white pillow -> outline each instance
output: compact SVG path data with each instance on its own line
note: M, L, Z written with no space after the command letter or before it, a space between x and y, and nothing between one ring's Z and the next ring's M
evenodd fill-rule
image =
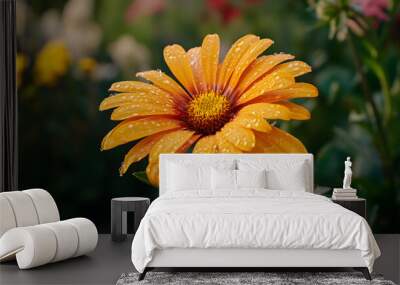
M211 179L212 187L211 185L212 190L236 190L236 170L224 169L220 169L212 168L211 173Z
M273 162L259 159L260 160L238 160L238 170L253 170L267 169L267 188L275 190L304 191L310 188L309 184L313 182L309 181L308 165L305 160L300 161L292 160L283 161L281 160L277 160Z
M243 188L267 188L267 172L264 168L263 170L236 170L236 179L237 187L238 189Z
M166 187L167 191L174 191L197 190L211 190L211 168L222 169L236 169L236 161L223 159L210 162L209 160L204 159L203 161L199 161L186 159L181 159L183 160L169 161L166 166L167 168Z
M168 168L168 191L182 191L192 189L211 189L211 181L210 177L211 173L211 167L200 167L192 166L188 167L180 164L173 163L169 163Z
M267 172L268 187L272 189L282 190L297 191L301 191L306 192L308 183L305 168L303 163L304 166L293 169L290 173L286 174L278 170L272 170Z

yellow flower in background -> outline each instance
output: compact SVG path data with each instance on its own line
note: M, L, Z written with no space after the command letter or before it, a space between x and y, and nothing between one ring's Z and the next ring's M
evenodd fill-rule
M109 91L117 93L103 100L100 106L100 111L115 108L111 115L111 120L122 121L106 135L102 142L101 150L107 150L126 143L139 140L127 153L120 169L120 175L124 174L131 164L149 156L149 163L146 170L149 181L154 185L158 185L158 173L159 153L178 153L185 152L194 144L193 153L303 153L307 151L298 139L274 126L270 125L269 120L306 120L310 118L310 112L303 106L287 101L294 98L319 96L315 86L305 83L297 83L294 78L311 71L310 66L300 61L287 61L294 59L292 55L281 53L258 57L273 44L273 40L260 38L254 35L246 35L235 42L221 63L219 63L220 42L218 34L205 36L201 46L185 51L181 46L174 44L164 48L164 58L169 68L180 84L162 72L153 70L138 73L137 76L152 82L126 81L113 83Z
M62 77L68 70L70 63L70 55L64 43L60 41L50 41L44 46L37 56L34 69L36 78L38 84L48 86L54 86L60 77Z
M96 68L97 64L96 60L90 57L85 57L81 59L78 61L79 70L85 74L91 74L94 70Z
M16 75L17 87L19 87L22 81L22 75L27 66L28 61L26 56L22 54L18 53L16 57Z

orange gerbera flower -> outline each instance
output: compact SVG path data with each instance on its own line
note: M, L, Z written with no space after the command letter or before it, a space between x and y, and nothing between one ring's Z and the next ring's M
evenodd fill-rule
M119 172L122 176L131 164L149 156L149 161L146 171L149 181L154 185L158 185L158 165L160 153L186 152L194 144L193 153L240 153L244 152L267 153L302 153L307 151L298 139L270 124L268 120L306 120L310 118L309 110L286 100L303 97L316 97L319 91L311 84L294 82L296 77L311 71L310 66L300 61L284 62L295 58L291 55L282 53L258 57L274 42L269 39L261 39L254 35L247 35L236 41L228 52L223 62L219 64L220 41L217 34L205 36L201 46L186 51L179 45L169 45L164 50L164 58L169 68L181 85L161 71L144 71L136 75L151 82L125 81L112 84L110 91L118 93L103 100L100 106L100 110L116 108L112 113L111 120L123 121L109 132L103 140L101 147L103 151L127 143L139 140L126 155Z

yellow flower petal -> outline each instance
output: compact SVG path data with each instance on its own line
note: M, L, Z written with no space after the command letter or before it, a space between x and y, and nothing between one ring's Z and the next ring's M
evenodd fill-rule
M114 92L123 92L127 93L138 92L143 92L156 93L160 91L164 93L166 92L164 92L155 86L151 84L139 81L119 81L121 82L117 82L113 83L109 89L109 91Z
M170 77L160 71L151 70L151 71L140 72L136 74L137 76L145 79L150 81L155 85L161 89L167 92L171 95L175 97L178 97L189 98L189 96L185 90L174 80Z
M229 80L239 61L243 56L250 46L254 43L259 40L259 37L249 34L251 35L246 35L237 40L232 46L228 52L221 66L220 71L218 74L218 79L219 91L222 92L226 87Z
M287 73L282 71L275 71L277 72L270 73L266 75L258 81L244 93L239 97L238 103L241 104L249 101L268 92L273 90L277 90L289 87L295 83L294 77Z
M217 153L218 151L218 146L217 139L215 135L211 135L204 137L199 140L198 141L195 146L193 150L193 153Z
M273 41L269 39L261 39L250 46L249 48L239 61L233 72L232 76L229 81L228 86L228 92L232 92L236 86L241 76L247 67L261 54L273 44Z
M202 68L204 73L204 77L207 85L208 90L215 90L217 77L217 73L219 57L220 45L220 40L218 34L211 34L213 35L208 35L204 38L201 49L201 56Z
M101 147L102 150L107 150L126 143L166 130L175 129L181 127L181 121L164 118L151 117L135 120L126 120L120 123L105 136L102 142Z
M189 148L190 147L202 136L198 134L193 134L191 138L186 141L176 152L178 153L182 153L186 152Z
M164 48L164 58L170 70L186 89L193 95L197 93L197 88L190 63L189 58L184 49L180 45L174 44Z
M161 132L147 137L141 140L131 148L127 154L126 154L123 162L119 170L120 171L120 175L123 175L128 169L130 165L138 161L139 161L148 155L151 149L155 143L167 133L170 131L165 131L167 132Z
M244 151L250 151L255 145L255 137L253 131L249 129L243 127L238 124L232 122L228 122L222 129L221 132L225 139L231 143L236 147Z
M242 113L243 114L238 114L233 121L234 122L242 126L243 127L256 130L262 132L267 132L271 130L271 126L270 125L264 118L250 114Z
M111 119L114 120L123 120L135 117L145 116L152 115L175 115L176 111L172 105L163 104L159 103L140 103L126 104L119 107L112 112Z
M196 48L189 49L187 53L193 73L198 92L200 93L204 93L206 91L207 87L207 86L206 82L204 78L204 74L202 69L201 58L201 48L199 47L194 47Z
M242 92L246 90L250 85L263 76L275 66L280 63L287 60L295 58L293 55L287 54L275 54L261 57L255 60L251 66L247 69L240 80L237 88L238 92Z
M221 153L242 153L242 151L231 143L225 139L221 132L217 132L215 135L217 140L218 148L218 152Z
M249 114L261 117L267 119L276 119L289 120L290 118L290 112L288 108L284 106L275 104L265 103L256 103L254 104L248 105L244 107L239 111L239 115L244 114Z
M306 120L310 119L311 115L309 111L304 107L300 105L290 102L281 102L277 103L274 104L276 104L284 106L288 108L290 113L290 117L291 119L300 120Z
M159 160L159 154L164 153L175 153L193 136L194 132L186 130L177 130L166 135L161 138L152 148L149 155L149 162L154 163Z
M284 63L277 66L274 70L278 71L278 70L286 72L290 74L294 77L295 77L311 72L311 70L312 70L310 66L304 62L300 61L293 61L285 63Z
M279 129L280 128L273 127L271 131L267 133L255 132L256 140L256 145L252 151L252 152L263 153L307 153L307 151L303 144L298 139L286 132Z
M318 89L314 85L306 83L296 83L288 87L283 89L270 91L265 93L265 94L256 98L254 102L266 102L270 103L280 101L296 98L309 98L318 96Z
M146 174L149 181L153 186L158 187L159 185L159 165L158 161L154 163L149 163L146 169Z
M116 95L112 95L106 98L102 101L98 110L102 111L128 104L140 104L144 103L144 104L148 103L153 104L162 104L171 105L173 101L169 95L165 92L156 88L161 92L157 93L141 92L137 91L137 93L120 93Z
M256 142L255 146L251 151L251 153L283 153L279 145L275 144L274 143L273 141L269 139L269 136L265 133L255 131L254 134L255 134Z

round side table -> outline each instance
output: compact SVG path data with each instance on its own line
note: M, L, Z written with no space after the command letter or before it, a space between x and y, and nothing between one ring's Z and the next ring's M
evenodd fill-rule
M119 198L113 198L111 201L111 233L112 241L124 241L127 236L127 212L134 212L134 234L139 226L141 220L145 214L150 204L150 199L142 197L121 197Z

